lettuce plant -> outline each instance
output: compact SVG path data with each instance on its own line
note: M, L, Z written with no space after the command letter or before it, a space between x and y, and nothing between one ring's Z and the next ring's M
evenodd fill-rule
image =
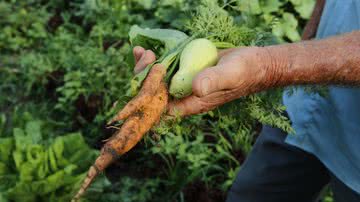
M24 202L47 201L69 201L73 191L84 176L93 159L95 158L97 151L90 148L85 142L80 133L71 133L51 139L42 138L44 135L41 129L42 121L35 120L26 123L25 128L13 128L13 137L6 137L0 138L0 181L2 182L0 186L0 199L7 201L20 201Z

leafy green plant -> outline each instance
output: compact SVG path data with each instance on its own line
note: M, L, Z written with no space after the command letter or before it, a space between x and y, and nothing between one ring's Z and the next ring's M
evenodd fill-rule
M24 128L13 128L13 137L6 137L0 138L0 178L2 182L0 189L0 196L6 201L68 201L74 189L84 175L87 168L96 155L96 151L89 148L82 137L80 133L73 133L53 139L47 139L42 129L43 121L35 120L26 123Z
M156 197L155 193L160 189L161 181L158 179L139 179L128 177L124 177L117 183L115 183L114 189L105 194L103 194L98 198L102 201L111 202L117 202L120 200L123 202L138 202L157 201L161 201L163 196ZM90 196L87 198L91 199Z
M253 18L253 20L255 15L255 19L256 27L260 24L263 26L271 27L272 33L276 36L283 41L287 40L292 41L299 41L301 37L300 36L301 27L299 22L301 22L309 18L311 14L313 8L315 4L315 0L236 0L233 1L235 5L230 4L231 7L244 13L245 13L247 18ZM293 8L297 12L295 13L293 12Z
M36 7L40 3L29 1L31 2L14 1L14 3L7 3L11 1L2 1L0 4L0 47L2 50L13 51L18 51L25 48L29 48L39 43L43 40L48 36L46 29L43 25L49 17L45 7L40 7L40 10ZM19 12L13 12L14 7Z

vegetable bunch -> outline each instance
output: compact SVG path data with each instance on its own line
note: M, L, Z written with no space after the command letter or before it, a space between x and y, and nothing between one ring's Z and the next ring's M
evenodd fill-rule
M119 121L124 121L121 127L106 143L102 149L100 155L95 162L90 168L81 188L72 201L77 201L90 185L94 178L120 156L133 148L150 129L160 121L162 115L166 110L169 99L176 99L184 97L191 94L192 84L193 78L202 70L215 64L218 59L217 48L224 48L233 47L239 45L252 45L250 44L242 44L241 40L236 39L240 36L245 37L247 41L254 41L258 37L253 30L235 25L232 18L225 13L219 7L209 8L204 8L199 9L199 14L194 18L192 31L190 31L191 37L181 31L168 29L151 29L147 28L143 29L136 25L132 27L129 33L130 42L132 46L141 46L147 49L152 49L159 58L153 63L149 65L132 79L129 95L135 96L130 102L109 121L108 125ZM208 21L211 15L212 20ZM254 40L248 40L252 37Z

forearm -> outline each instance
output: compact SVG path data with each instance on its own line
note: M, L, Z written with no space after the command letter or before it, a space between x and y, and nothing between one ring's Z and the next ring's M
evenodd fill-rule
M317 40L290 44L265 47L265 49L269 57L268 63L269 74L268 79L272 79L272 87L284 86L302 84L333 84L356 85L360 85L360 31L347 34L322 40Z

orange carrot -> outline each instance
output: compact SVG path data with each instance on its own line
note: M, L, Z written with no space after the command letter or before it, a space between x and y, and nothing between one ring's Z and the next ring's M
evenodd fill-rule
M164 68L160 65L156 64L152 68L149 74L145 80L141 89L137 96L132 99L115 117L111 119L111 121L107 123L110 124L116 121L123 120L138 110L145 105L149 104L149 103L156 93L163 78L166 73L166 69Z
M127 119L122 126L106 143L102 149L100 155L95 162L90 168L86 177L79 191L71 201L77 201L85 192L97 175L107 167L116 159L121 155L125 153L135 146L140 141L144 134L150 130L156 123L158 123L162 114L166 109L168 102L168 93L166 85L163 81L166 71L161 65L154 65L144 82L139 94L126 105L123 110L118 113L110 122Z

